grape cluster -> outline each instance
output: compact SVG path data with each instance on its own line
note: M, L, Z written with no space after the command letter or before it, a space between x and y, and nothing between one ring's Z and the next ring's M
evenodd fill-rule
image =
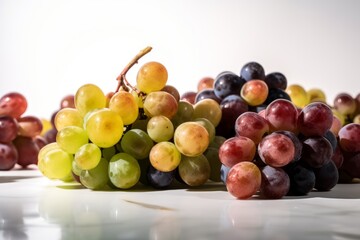
M28 102L24 95L18 92L10 92L0 97L0 170L10 170L14 168L16 164L24 168L25 168L33 164L37 164L37 156L40 148L41 148L47 144L47 142L42 135L43 125L41 119L32 115L24 115L25 111L27 110Z

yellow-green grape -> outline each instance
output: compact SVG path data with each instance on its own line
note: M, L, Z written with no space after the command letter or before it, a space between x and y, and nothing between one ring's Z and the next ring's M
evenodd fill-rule
M43 127L41 132L40 134L41 136L45 136L45 135L48 131L52 129L53 125L52 127L51 121L47 120L49 119L42 118L40 119Z
M76 161L72 161L72 171L75 175L80 176L82 169L77 165Z
M121 148L124 152L129 154L135 158L136 159L140 160L148 157L151 149L153 146L153 141L145 131L138 129L131 129L125 133L121 140Z
M63 128L69 126L74 126L83 127L83 116L81 116L78 110L74 108L62 108L64 109L60 109L55 116L54 123L57 130L59 131Z
M205 118L198 118L194 119L194 122L198 123L204 127L208 131L209 135L209 141L212 142L214 140L216 132L214 125L207 119Z
M288 86L287 87L285 90L286 93L290 96L291 100L297 107L302 108L309 104L309 97L306 90L301 86L297 84L293 84Z
M344 126L346 122L346 119L344 115L339 112L339 111L334 108L330 109L332 110L334 116L335 116L340 120L341 126Z
M102 148L106 148L110 147L114 145L119 141L123 134L124 128L122 119L119 114L109 109L105 108L100 110L99 110L90 115L86 122L86 130L91 141L93 143Z
M83 128L75 126L67 126L69 127L65 127L59 131L58 132L56 136L56 141L60 147L62 149L68 153L73 154L75 154L80 147L87 143L88 143L88 136L86 132Z
M176 114L178 107L178 103L174 97L169 93L164 91L156 91L148 94L144 102L144 108L145 114L149 117L157 116L161 115L165 116L170 119Z
M205 156L201 154L201 155L195 157L191 157L185 156L183 155L180 163L178 167L180 177L184 182L190 186L200 186L204 184L209 179L210 175L210 171L211 171L209 162L208 161Z
M57 142L54 142L50 143L41 148L38 153L38 164L39 168L42 163L44 155L51 150L56 149L60 149L60 148Z
M179 125L176 129L174 133L174 142L178 150L183 154L187 156L197 156L202 154L207 148L210 142L209 138L209 134L205 127L204 127L198 123L194 122L186 122Z
M106 159L102 158L101 159L96 167L89 170L82 170L79 176L80 176L80 180L81 184L85 186L86 188L96 190L104 189L109 181L109 176L108 171L109 167L109 163Z
M78 167L79 167L83 170L88 170L93 168L96 167L99 162L101 158L101 152L100 148L96 145L92 143L87 143L80 147L76 153L75 154L74 159Z
M147 132L149 136L152 140L156 142L168 141L173 138L174 131L174 127L172 123L167 117L163 116L154 116L148 121L147 128Z
M139 90L145 93L148 93L161 90L166 84L167 83L168 75L167 68L166 70L165 66L158 62L149 62L142 65L137 74L136 83L137 81L137 86Z
M317 88L311 88L313 89L309 89L307 92L309 98L309 102L318 102L316 101L326 103L326 96L325 94L321 89Z
M65 179L71 174L72 168L73 155L66 152L61 149L52 149L44 154L43 156L41 165L39 167L40 172L45 176L50 179L58 180Z
M177 168L180 163L181 159L181 155L179 151L176 147L172 142L160 142L156 144L155 144L151 150L150 153L149 157L151 165L158 170L164 172L168 172L173 170Z
M220 122L222 116L222 112L219 103L212 99L202 99L194 105L194 110L193 117L194 119L199 118L205 118L209 120L214 126L215 127L217 127Z
M360 114L359 114L355 115L355 117L353 119L353 123L355 123L360 124Z
M112 157L109 163L109 167L108 171L110 180L113 185L118 188L123 189L128 189L132 187L137 184L140 178L140 167L138 162L135 158L130 155L126 153L118 153Z
M175 115L171 120L175 128L184 122L190 121L193 119L194 109L193 104L192 104L187 101L180 100L178 103L178 109Z
M124 125L129 125L133 123L137 118L139 113L139 109L136 100L131 93L124 91L119 91L114 94L110 100L109 105L109 109L117 113L121 116Z
M267 98L268 94L268 87L264 80L254 79L256 80L251 80L246 82L242 87L240 91L240 96L251 106L257 106L263 103L264 103Z
M76 109L78 110L81 116L85 116L86 113L95 109L98 109L106 107L106 102L107 100L105 95L101 89L97 86L93 84L85 84L80 87L77 91L75 95L74 101Z

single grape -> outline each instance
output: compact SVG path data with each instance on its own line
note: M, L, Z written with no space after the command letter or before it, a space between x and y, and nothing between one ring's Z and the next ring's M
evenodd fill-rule
M231 95L235 94L239 94L240 91L242 87L245 83L246 81L234 73L229 72L217 76L215 79L213 88L214 92L214 93L219 99L223 99L228 96Z
M109 181L109 176L108 171L109 167L109 163L106 159L102 158L99 162L96 167L89 170L82 170L80 174L80 180L81 184L85 186L86 188L95 190L104 189Z
M295 147L293 142L290 138L283 134L274 132L264 137L258 145L258 153L263 162L273 167L281 167L286 165L292 161L295 157Z
M210 174L209 179L215 182L220 182L221 180L221 178L220 173L222 164L219 158L219 149L214 147L208 147L204 153L203 154L207 159L209 162L210 167L211 171Z
M289 95L283 90L279 88L269 88L268 96L267 97L264 103L265 107L266 106L275 100L280 99L285 99L291 101L291 99Z
M329 106L323 103L319 102L315 102L307 105L303 108L298 116L298 121L297 123L300 133L308 137L313 136L323 136L331 128L333 119L333 114Z
M240 162L233 166L229 171L227 175L226 182L226 186L229 193L233 196L239 199L247 199L251 197L259 191L261 184L261 172L255 164L251 162Z
M4 116L0 116L0 143L9 143L13 141L17 136L18 132L18 126L17 121L16 119L12 117L7 115L2 115Z
M156 91L148 94L144 102L144 108L145 114L149 117L157 116L161 115L165 116L170 119L176 114L178 107L178 103L174 97L170 94L164 91Z
M194 104L195 103L195 99L197 94L197 92L192 91L188 91L184 93L180 96L180 100L188 102L191 104Z
M326 96L325 94L321 89L317 88L312 88L314 89L309 89L307 92L307 94L309 98L309 102L321 102L326 103Z
M192 104L187 101L180 100L178 104L178 108L176 113L174 117L171 120L174 126L174 129L182 123L184 122L191 121L193 118L194 108Z
M62 150L63 150L70 154L75 154L78 150L78 149L89 141L88 136L86 132L83 128L75 126L67 126L69 127L65 127L59 131L58 132L56 137L56 141Z
M220 146L219 151L219 158L222 164L227 165L225 166L231 167L240 162L247 161L251 161L254 159L256 151L256 146L254 142L249 138L241 136L237 136L239 137L233 137L228 139Z
M16 119L20 117L26 110L28 105L27 100L23 94L16 92L11 92L4 95L0 98L0 115L7 115L12 117Z
M40 149L38 153L38 159L37 161L39 165L43 160L43 158L45 154L51 150L56 149L60 149L60 148L57 142L52 142L54 143L50 143L41 148Z
M265 71L262 65L257 62L247 62L241 69L240 74L241 78L242 78L247 81L256 79L265 80Z
M83 118L83 116L81 116L78 110L74 108L62 108L56 113L54 121L55 127L58 131L65 127L70 126L74 126L83 127L84 123Z
M269 90L274 89L276 89L285 90L287 86L287 79L283 73L277 72L273 72L268 74L265 76L265 81L268 86Z
M179 151L176 147L174 143L170 142L162 142L155 144L152 148L149 155L150 162L152 166L158 170L163 172L167 172L172 171L177 168L180 163L181 159L181 155Z
M293 143L295 148L294 159L290 161L294 162L297 161L301 158L302 152L303 144L300 140L296 134L290 131L276 131L276 133L278 133L283 134L291 139Z
M135 158L130 155L126 153L118 153L111 158L109 165L108 172L111 183L116 187L122 189L128 189L132 187L138 183L140 176L140 167L138 162Z
M255 79L257 80L252 80L245 83L242 87L240 92L240 96L251 106L256 106L261 104L264 103L267 98L268 94L268 88L266 84L263 80L261 80Z
M290 179L290 187L289 191L287 195L298 196L306 195L311 191L312 191L315 185L316 180L314 171L311 168L300 165L297 161L296 163L286 166L285 170L287 173Z
M57 128L53 128L49 130L44 134L44 138L46 139L47 143L52 143L56 141L56 137L58 132L56 129Z
M355 123L351 123L346 125L341 128L338 134L340 147L344 150L348 152L359 152L360 150L360 124Z
M315 184L314 188L318 190L319 191L328 191L330 190L338 183L339 177L338 169L333 161L329 161L319 168L314 169L315 177Z
M205 89L212 89L214 87L214 83L215 79L211 77L205 77L201 78L198 82L197 87L197 91L199 92Z
M10 143L0 143L0 170L10 170L16 165L18 158L18 153L16 148L12 142L8 142Z
M76 161L77 166L83 170L89 170L95 168L99 163L101 159L101 151L99 147L92 143L88 143L83 145L76 151L74 158L75 163Z
M143 92L149 94L147 93L158 91L162 89L166 85L168 78L168 74L167 70L164 65L158 62L152 61L153 62L148 62L143 65L142 65L137 74L136 80L138 89Z
M174 142L178 150L183 154L187 156L197 156L202 154L207 148L209 144L209 135L207 130L202 126L198 123L194 122L185 122L177 127L174 133Z
M164 85L166 86L162 88L161 91L163 91L167 92L173 96L178 103L180 100L180 94L178 90L178 88L177 90L174 86L170 85Z
M106 105L106 97L102 90L97 86L93 84L85 84L80 87L76 92L74 100L76 109L78 110L81 116L85 116L86 114L87 113L93 110L98 109L104 108Z
M24 136L27 137L34 137L41 134L43 126L41 121L38 117L32 116L26 116L18 118L17 123L18 121L18 135Z
M360 178L360 152L356 152L358 153L345 153L344 156L344 160L342 165L339 169L339 170L344 172L349 176L352 178Z
M136 100L130 92L123 91L119 91L114 94L111 98L109 104L109 109L119 114L121 117L124 125L128 125L133 123L138 117L139 111L138 105Z
M217 97L213 88L209 89L204 89L198 92L197 93L194 99L194 104L204 99L212 99L219 103L221 102L221 99L218 97Z
M142 130L138 129L131 129L124 134L121 140L121 149L126 153L127 153L132 156L137 160L144 159L148 157L152 148L154 144L152 140L146 132Z
M52 149L48 150L50 151L45 151L42 158L40 158L38 166L41 173L45 176L50 179L59 180L67 178L68 176L72 174L72 167L73 155L66 152L59 148L56 148Z
M195 104L194 107L194 112L193 117L194 119L199 118L205 118L209 120L214 126L215 127L217 127L220 122L222 115L222 111L220 107L219 103L212 99L203 99Z
M290 96L291 100L297 107L302 108L309 104L309 97L306 90L300 85L296 84L292 84L292 85L287 86L286 90L285 88L286 93Z
M147 132L149 136L153 141L158 142L164 141L168 141L173 138L174 131L174 127L170 119L164 116L160 115L159 116L155 116L149 119L148 123L147 124Z
M180 177L187 185L192 186L200 186L206 183L208 180L210 176L210 171L211 171L209 162L203 154L193 157L182 155L180 165L179 163L178 169Z
M281 168L276 168L269 166L265 166L265 167L261 169L261 178L260 197L267 199L279 199L286 195L288 192L290 188L290 179L287 173Z
M60 109L67 108L75 108L75 96L72 94L71 94L64 96L60 101Z
M38 160L38 157L39 149L35 141L30 137L18 136L13 142L13 143L17 150L18 154L18 158L17 163L24 168L32 164L37 164Z
M92 142L98 146L104 148L110 147L114 145L119 141L123 134L124 126L120 115L109 109L105 108L95 112L90 116L86 122L86 131L91 142Z
M175 173L176 169L169 171L166 172L157 170L156 168L151 165L150 165L147 171L147 178L149 185L157 189L164 189L170 186L173 181L175 178Z
M333 105L336 110L342 114L346 116L347 115L353 114L355 111L357 106L356 105L356 101L350 94L346 93L338 93L333 102Z
M309 166L310 166L314 168L318 168L322 166L328 162L331 158L333 153L333 149L330 142L324 137L309 137L303 141L302 156L302 160L309 164Z
M256 144L258 144L262 139L269 131L269 125L265 118L262 117L258 114L254 112L246 112L239 115L240 116L236 119L235 126L235 131L237 136L242 136L250 138Z
M298 111L296 107L291 101L284 99L277 99L270 103L266 108L265 113L265 117L267 121L269 124L270 132L272 132L282 130L294 132L297 132L297 127Z

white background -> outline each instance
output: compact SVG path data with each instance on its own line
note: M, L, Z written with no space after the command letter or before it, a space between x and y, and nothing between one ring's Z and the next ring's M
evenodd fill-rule
M117 83L115 79L127 63L142 49L150 45L154 49L129 71L128 78L134 84L136 73L140 65L148 61L160 61L167 67L169 74L168 83L177 87L181 93L189 90L194 91L199 79L205 76L215 77L220 71L229 70L238 73L246 62L257 61L263 65L266 72L279 71L286 75L289 84L301 83L306 89L321 88L327 95L329 104L338 92L348 92L354 96L359 93L360 37L360 0L308 0L296 1L274 0L255 1L229 0L173 0L169 1L155 0L65 0L61 1L47 0L0 0L0 95L13 91L21 92L27 97L29 104L26 114L48 118L58 108L62 97L76 92L77 88L86 83L95 83L106 92L115 90Z

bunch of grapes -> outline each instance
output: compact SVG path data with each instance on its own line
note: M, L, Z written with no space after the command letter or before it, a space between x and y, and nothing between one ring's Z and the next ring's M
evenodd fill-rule
M167 84L168 76L167 70L163 64L154 61L146 63L138 69L135 88L126 80L126 72L150 49L146 48L135 57L118 77L119 84L115 92L105 94L96 84L85 84L78 89L74 96L74 108L65 107L56 112L54 119L54 124L56 131L56 141L48 144L39 151L38 158L38 168L46 178L67 181L76 180L88 189L104 189L108 188L123 189L131 188L140 182L153 187L161 189L168 187L176 180L188 186L198 186L213 178L211 171L211 163L205 155L216 156L214 178L220 181L220 170L221 164L218 158L218 148L225 139L215 135L215 127L221 120L221 110L219 105L215 100L205 99L194 106L186 101L179 101L180 95L176 88Z
M41 134L43 129L43 125L41 120L38 117L30 115L24 116L26 110L28 105L27 99L21 93L15 92L10 92L0 98L0 170L10 170L14 168L16 164L20 165L21 167L25 168L33 164L37 164L37 158L39 149L48 144Z

